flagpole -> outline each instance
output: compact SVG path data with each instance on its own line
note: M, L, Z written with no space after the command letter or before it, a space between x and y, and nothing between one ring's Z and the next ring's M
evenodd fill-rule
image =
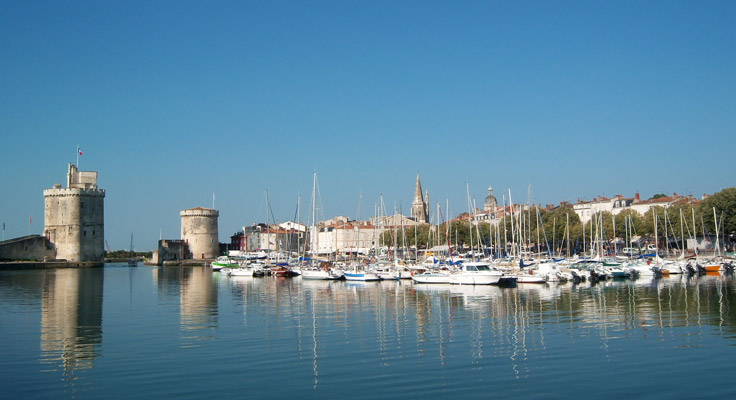
M77 170L79 170L79 145L77 146L76 155L76 162Z

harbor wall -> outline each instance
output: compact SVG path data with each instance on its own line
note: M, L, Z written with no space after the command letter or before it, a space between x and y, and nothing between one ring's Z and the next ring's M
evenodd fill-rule
M38 235L30 235L0 242L0 260L12 260L41 261L50 260L56 258L56 253L53 244L45 237Z

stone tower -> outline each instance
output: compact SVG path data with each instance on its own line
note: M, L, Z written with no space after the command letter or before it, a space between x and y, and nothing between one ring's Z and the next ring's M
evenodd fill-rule
M64 259L70 262L104 262L104 204L105 190L97 188L97 171L78 171L77 167L70 163L68 167L67 180L67 188L62 188L60 184L56 184L53 188L44 190L45 209L44 214L44 234L49 241L54 244L56 252L56 259Z
M218 221L219 213L217 210L199 207L189 209L180 211L181 221L181 239L187 243L192 258L197 259L211 259L216 258L219 254L218 227Z
M428 197L428 193L425 199L422 194L422 190L420 180L419 172L417 172L416 185L415 184L414 198L412 202L411 213L411 218L415 220L420 223L429 223L428 203L427 205Z

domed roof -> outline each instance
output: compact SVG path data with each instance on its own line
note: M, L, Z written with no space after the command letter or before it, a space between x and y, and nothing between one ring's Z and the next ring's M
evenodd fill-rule
M488 189L489 193L488 196L485 198L484 203L484 210L488 210L497 206L497 200L496 198L493 194L493 190L491 186L490 185Z

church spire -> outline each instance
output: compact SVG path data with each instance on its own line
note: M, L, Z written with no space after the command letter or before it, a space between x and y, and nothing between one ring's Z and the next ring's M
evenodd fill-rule
M414 195L413 203L418 202L423 202L423 198L421 185L420 180L419 171L417 171L417 175L415 188Z
M420 180L419 171L417 171L417 176L414 194L414 198L412 202L411 212L411 216L415 221L423 223L428 223L428 207L426 199L423 197L421 184Z

